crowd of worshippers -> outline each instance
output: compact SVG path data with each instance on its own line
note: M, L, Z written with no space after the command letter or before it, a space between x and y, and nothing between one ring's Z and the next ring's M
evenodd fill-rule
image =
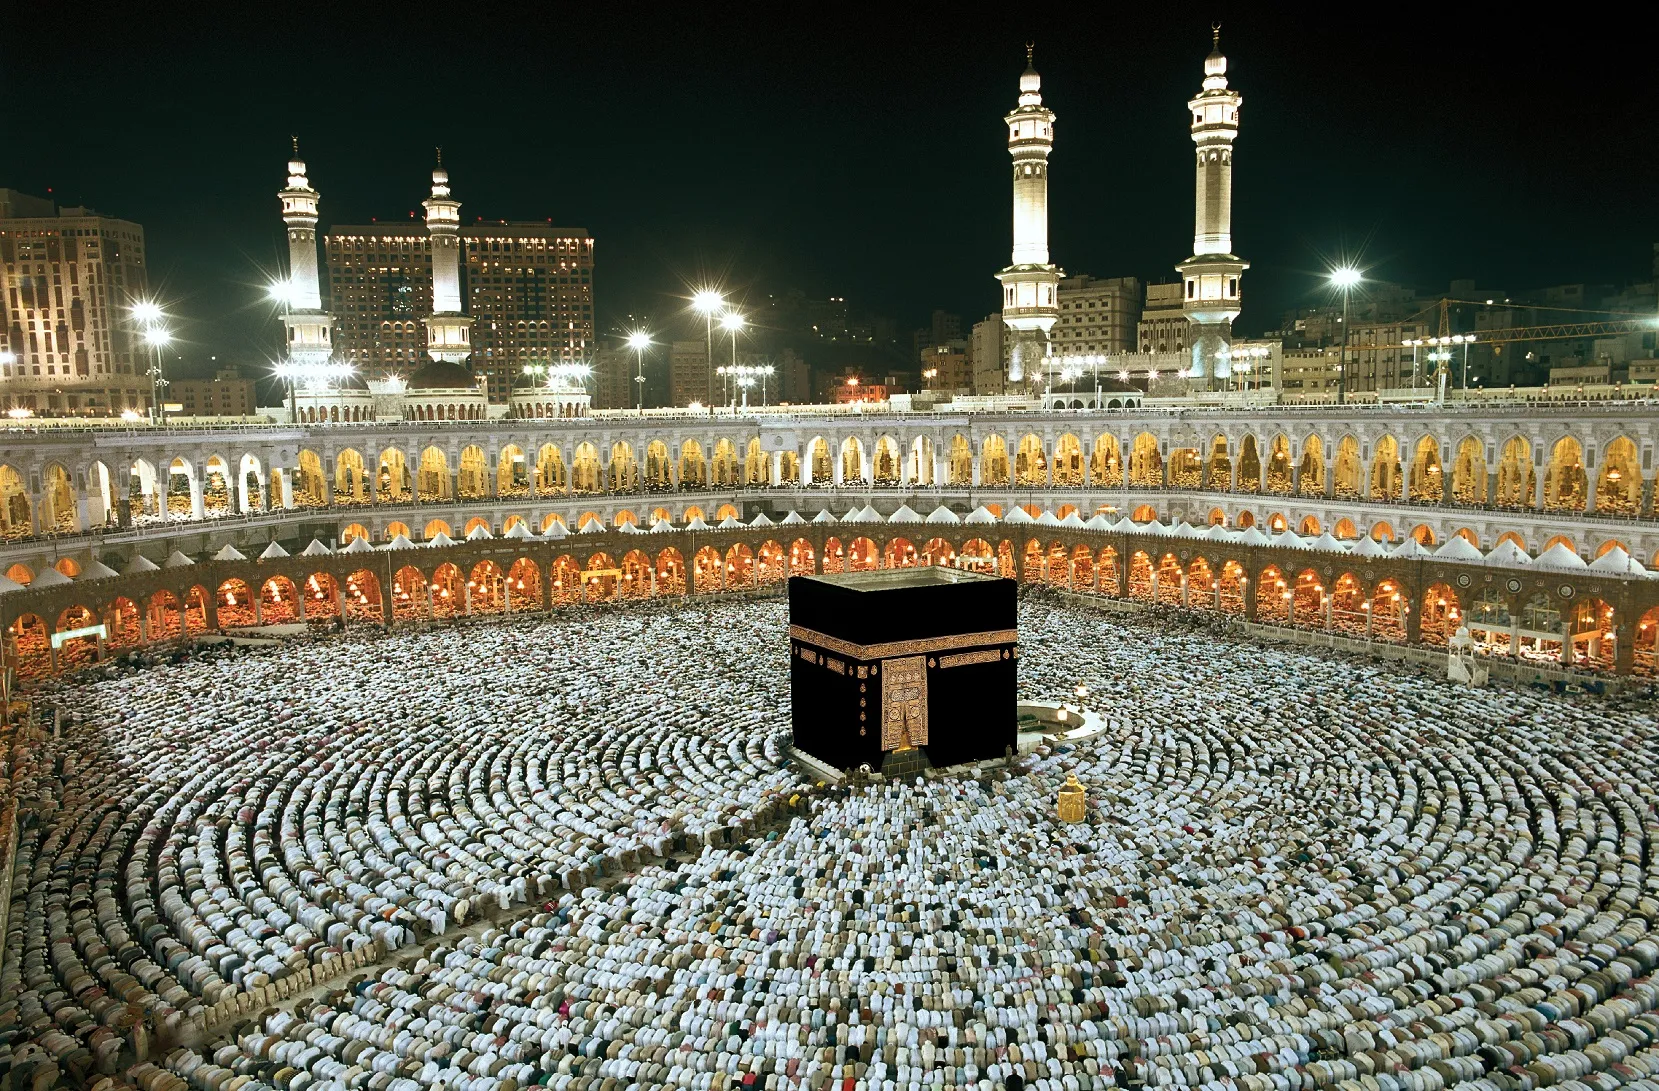
M1270 648L1177 623L1129 621L1029 599L1021 610L1022 697L1085 696L1110 726L1085 745L1048 745L1006 769L812 791L785 760L788 690L782 604L725 604L316 643L302 664L280 651L158 666L54 693L80 712L35 786L7 962L11 1062L155 1090L587 1088L1204 1088L1219 1091L1417 1091L1659 1087L1658 751L1651 704L1508 688L1469 689L1389 665ZM133 1065L117 1030L136 1007L154 1017L196 1006L371 939L408 950L363 979L266 1013L197 1049L173 1049ZM1071 773L1089 788L1086 822L1058 822L1054 794ZM806 798L805 814L765 807L784 794Z

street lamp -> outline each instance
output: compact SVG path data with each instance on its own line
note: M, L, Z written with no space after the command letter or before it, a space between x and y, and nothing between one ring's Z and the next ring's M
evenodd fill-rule
M643 352L651 346L652 342L649 334L642 330L636 330L628 334L626 341L627 346L635 352L636 358L636 375L635 380L637 393L636 400L636 408L639 412L643 413L643 391L645 380L643 373Z
M1341 354L1339 362L1338 387L1338 404L1344 404L1346 395L1346 371L1351 292L1363 279L1360 271L1352 266L1342 266L1330 271L1329 278L1331 285L1342 293L1343 303Z
M696 292L692 299L692 309L700 313L705 317L706 333L706 361L709 371L709 393L712 401L714 366L712 358L712 327L714 316L726 306L722 293L711 289L703 289Z
M735 370L737 364L737 340L738 332L745 326L745 318L736 311L729 311L722 315L720 322L723 329L729 332L731 338L732 352L732 366ZM735 390L731 390L731 402L735 407Z

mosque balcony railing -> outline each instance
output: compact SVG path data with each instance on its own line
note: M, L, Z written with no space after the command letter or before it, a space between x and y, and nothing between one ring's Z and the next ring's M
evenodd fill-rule
M860 406L802 406L737 409L698 413L681 410L606 410L583 418L497 418L482 420L385 420L354 422L202 421L155 423L116 421L96 423L68 418L31 418L29 422L0 423L0 432L9 440L55 441L76 436L108 437L143 442L160 435L182 439L192 436L260 435L275 439L340 433L411 432L487 433L497 431L553 428L571 430L618 425L750 423L755 427L832 419L840 421L899 419L921 422L1017 423L1043 419L1171 420L1330 419L1334 420L1438 417L1514 419L1624 416L1647 417L1659 409L1659 399L1648 396L1605 399L1505 398L1457 400L1423 404L1283 404L1249 407L1135 404L1127 407L1078 409L1046 408L988 410L955 408L948 402L924 408L894 409L885 404Z

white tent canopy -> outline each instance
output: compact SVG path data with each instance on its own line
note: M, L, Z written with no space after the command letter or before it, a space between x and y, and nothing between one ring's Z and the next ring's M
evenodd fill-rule
M374 547L365 536L358 535L340 552L347 554L363 553L374 551Z
M384 544L381 548L387 550L399 550L416 548L416 544L401 532L390 541Z
M192 566L195 562L178 550L173 550L163 563L163 568L174 568Z
M1347 553L1347 546L1340 540L1336 538L1327 530L1321 534L1310 543L1308 543L1309 548L1319 551L1338 553Z
M1389 552L1389 556L1398 559L1414 560L1426 558L1431 556L1430 551L1414 537L1409 535Z
M1589 564L1590 570L1602 573L1631 576L1645 577L1649 574L1647 569L1630 555L1623 547L1615 544L1604 553Z
M140 554L135 554L125 567L124 572L129 575L158 571L160 567Z
M487 525L483 523L480 523L465 535L466 539L472 541L491 539L494 537Z
M454 541L447 533L440 531L439 533L426 541L425 545L429 548L441 548L450 546L455 544Z
M943 504L932 510L924 521L930 524L951 525L960 524L963 520Z
M118 572L94 558L85 565L77 579L84 581L112 578L119 576Z
M241 552L236 549L233 545L227 544L214 554L212 559L216 561L243 561L247 559Z
M328 555L332 554L332 550L318 539L313 539L305 548L300 555L305 556L315 556Z
M886 519L889 524L916 524L924 522L923 518L906 504L902 504L893 514Z
M1460 535L1454 535L1433 552L1436 558L1464 562L1480 562L1485 558L1479 549Z
M1384 556L1388 553L1381 544L1371 537L1364 537L1355 543L1352 549L1353 556L1368 558L1379 558Z
M1537 567L1567 571L1580 571L1588 567L1585 561L1564 543L1557 542L1537 558L1534 563Z
M1533 564L1533 558L1511 539L1504 539L1485 556L1485 563L1496 566L1513 567Z
M267 546L260 554L258 559L263 560L283 558L291 555L277 542L273 540Z

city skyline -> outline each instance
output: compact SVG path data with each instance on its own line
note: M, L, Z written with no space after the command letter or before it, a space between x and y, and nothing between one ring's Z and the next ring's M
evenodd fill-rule
M210 352L248 363L275 353L281 338L259 290L264 275L281 269L282 231L271 210L271 164L297 132L324 200L321 225L410 222L439 142L467 200L466 220L539 220L585 226L596 238L597 333L607 336L629 315L648 315L667 337L689 286L718 279L739 299L798 288L911 324L939 306L972 321L997 308L993 273L1007 255L1006 152L998 124L1032 38L1047 97L1062 119L1051 175L1051 251L1068 273L1173 281L1191 216L1190 145L1182 110L1210 41L1208 16L1124 28L1102 41L1087 18L963 30L881 22L827 54L788 44L786 25L761 26L708 62L722 24L659 23L625 39L602 27L580 28L586 48L559 62L568 79L524 76L524 46L480 28L454 30L459 55L492 57L508 74L487 88L452 79L439 97L386 69L400 36L390 31L378 62L366 27L335 19L326 32L285 27L249 57L256 34L223 28L174 46L185 58L164 72L112 57L66 95L71 101L130 76L129 107L88 122L95 140L44 136L0 183L134 221L146 228L153 288L181 312L181 352L200 361ZM1238 153L1235 237L1253 265L1241 331L1273 328L1284 309L1319 301L1316 278L1326 257L1361 250L1378 277L1424 285L1466 275L1512 292L1553 282L1633 279L1649 272L1655 215L1637 198L1654 165L1651 147L1611 142L1634 121L1635 100L1603 92L1638 72L1636 44L1599 43L1595 101L1543 88L1510 65L1501 110L1457 95L1490 84L1491 65L1531 42L1523 28L1483 25L1427 88L1409 78L1379 84L1373 73L1403 60L1400 27L1369 27L1365 36L1220 11L1233 82L1248 98ZM1569 87L1593 66L1562 47L1550 84ZM14 51L2 52L4 83L16 91L30 80ZM529 99L547 112L491 109L492 102ZM195 97L205 80L222 84L208 104ZM391 110L399 91L421 110ZM279 57L286 81L265 78Z

